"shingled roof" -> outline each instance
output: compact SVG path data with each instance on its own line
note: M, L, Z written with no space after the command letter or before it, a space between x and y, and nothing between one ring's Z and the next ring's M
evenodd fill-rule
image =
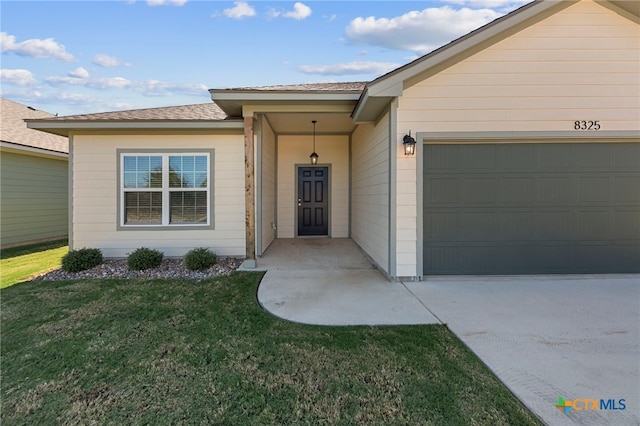
M0 133L0 140L3 142L21 146L68 154L68 138L42 132L28 128L24 120L27 119L45 119L54 117L53 114L47 113L7 99L1 98L0 109L1 120Z
M211 102L202 104L186 105L129 110L109 112L73 115L58 117L57 120L64 121L183 121L206 120L224 120L228 117L218 106Z
M284 85L261 86L253 87L234 87L220 90L235 91L256 91L261 92L265 91L294 92L299 91L303 92L318 91L328 91L338 92L342 91L357 92L362 92L368 82L339 82L335 83L314 83L306 84Z

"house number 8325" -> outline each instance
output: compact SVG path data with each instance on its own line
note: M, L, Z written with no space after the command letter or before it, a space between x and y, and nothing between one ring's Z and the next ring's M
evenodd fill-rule
M574 130L600 130L601 127L599 121L574 121Z

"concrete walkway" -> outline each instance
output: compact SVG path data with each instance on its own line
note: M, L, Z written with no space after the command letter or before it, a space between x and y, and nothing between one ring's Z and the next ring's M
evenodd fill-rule
M258 300L267 311L281 318L302 323L322 325L387 325L410 324L433 324L439 322L419 300L412 295L403 284L390 282L375 269L351 239L312 238L308 239L277 239L258 262L258 268L267 270L258 289Z
M486 363L507 387L548 425L640 425L640 275L588 276L476 277L433 277L422 282L390 283L373 267L355 244L349 239L293 239L275 241L257 265L267 270L258 290L258 299L264 308L275 315L291 321L323 325L352 325L445 324ZM566 414L554 407L559 397L572 401L577 399L616 400L616 408L622 408L618 401L624 398L625 410L571 410Z

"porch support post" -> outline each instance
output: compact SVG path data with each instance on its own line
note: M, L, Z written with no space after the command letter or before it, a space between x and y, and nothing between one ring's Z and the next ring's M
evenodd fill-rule
M246 244L246 260L243 266L246 268L256 268L255 243L255 186L254 147L254 135L253 126L254 120L253 115L244 117L244 149L245 155L245 222Z

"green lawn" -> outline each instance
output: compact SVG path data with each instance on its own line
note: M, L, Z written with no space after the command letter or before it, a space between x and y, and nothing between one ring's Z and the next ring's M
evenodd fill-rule
M255 301L260 273L239 273L213 280L88 280L57 282L32 282L1 290L1 364L2 368L0 421L3 425L22 424L349 424L474 425L536 425L541 424L445 326L353 327L328 327L303 325L280 320L263 311Z
M61 267L61 258L68 252L67 240L7 249L3 249L0 254L0 288L4 288L29 279L38 274Z

